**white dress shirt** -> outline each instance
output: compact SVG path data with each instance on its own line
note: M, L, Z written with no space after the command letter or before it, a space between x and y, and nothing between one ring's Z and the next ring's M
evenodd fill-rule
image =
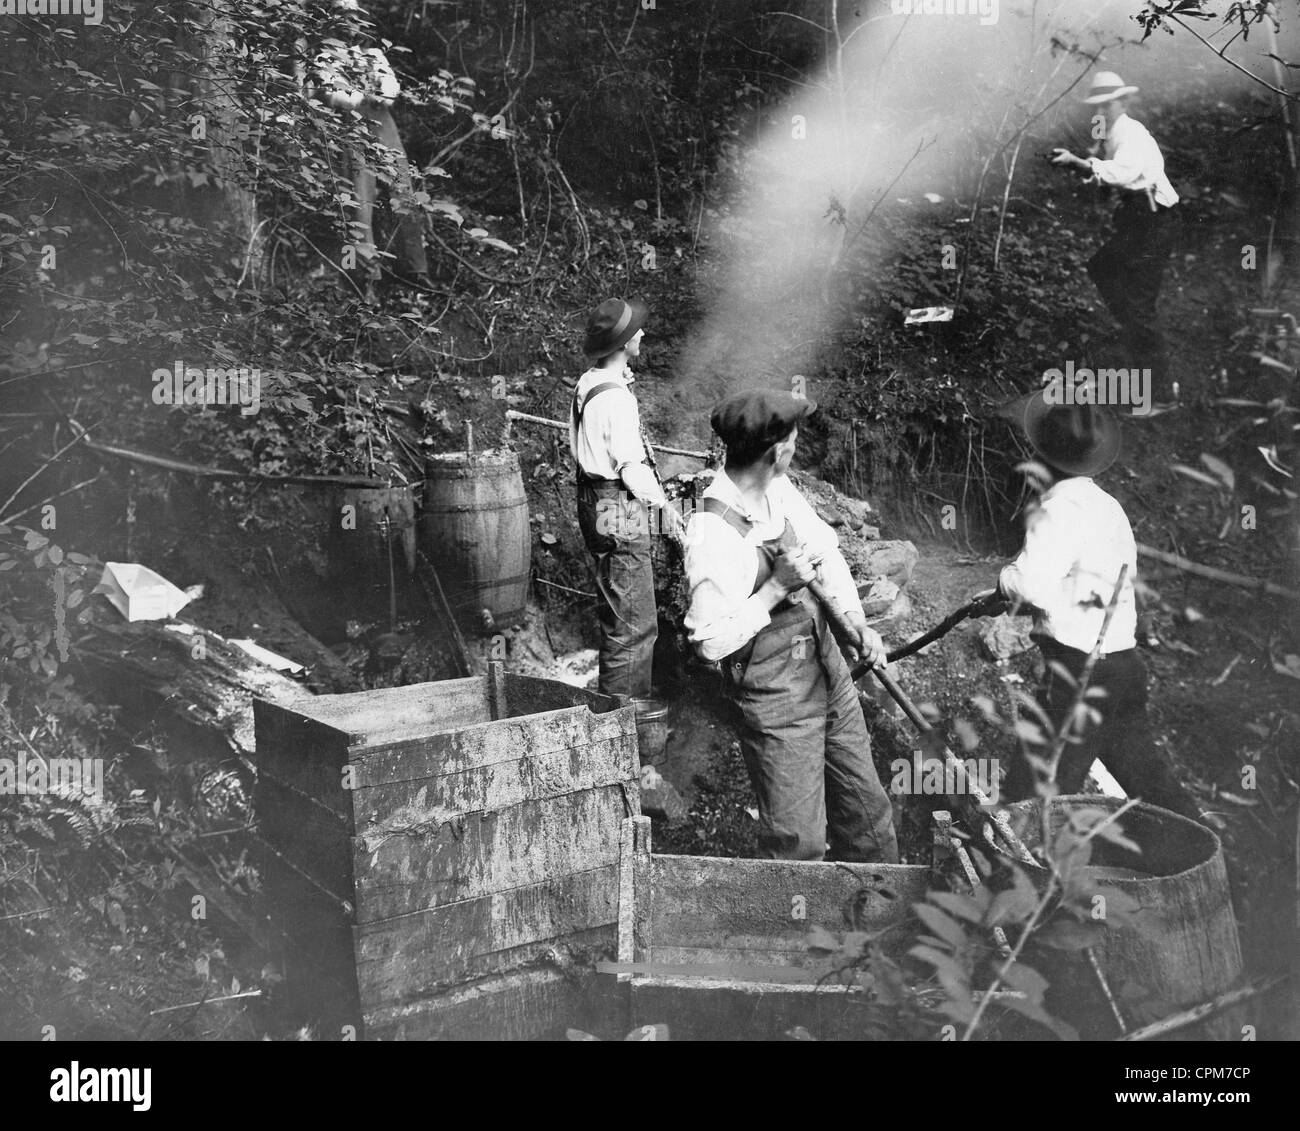
M1035 607L1035 630L1081 652L1090 653L1097 639L1122 566L1130 567L1102 648L1102 655L1135 647L1136 611L1135 601L1136 545L1131 526L1121 505L1090 478L1076 477L1059 481L1046 491L1028 519L1024 549L999 575L1003 594Z
M1091 157L1086 160L1093 174L1087 182L1111 186L1130 191L1151 191L1157 204L1172 207L1180 198L1165 174L1164 159L1158 145L1145 126L1123 113L1108 129L1104 147L1105 158Z
M710 662L722 659L742 647L770 623L771 616L761 597L753 593L757 572L757 547L764 541L781 537L788 519L797 540L812 557L822 556L820 576L834 605L844 613L861 615L861 603L852 574L840 551L835 531L820 518L786 475L775 479L769 486L762 510L752 514L735 484L723 470L718 472L703 497L719 499L755 524L744 537L722 517L696 509L687 526L685 544L685 570L690 596L684 623L690 639L703 659ZM792 599L815 600L804 589L790 595Z

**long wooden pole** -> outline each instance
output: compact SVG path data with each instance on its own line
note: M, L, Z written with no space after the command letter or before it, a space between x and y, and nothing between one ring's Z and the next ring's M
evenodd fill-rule
M508 409L505 414L508 420L526 422L566 431L569 427L568 423ZM706 461L710 458L707 452L683 449L656 444L651 445L658 452Z
M1251 589L1291 600L1300 601L1300 592L1270 582L1196 563L1178 555L1138 543L1136 548L1139 555L1171 565L1183 572L1243 588Z

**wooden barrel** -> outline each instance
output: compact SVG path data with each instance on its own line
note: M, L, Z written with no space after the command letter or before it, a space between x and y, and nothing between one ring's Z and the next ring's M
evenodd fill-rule
M527 502L517 456L513 451L491 449L473 453L457 452L436 454L427 461L424 498L419 527L419 546L436 567L455 614L468 625L481 625L481 610L487 610L498 627L519 623L525 616L531 549Z
M1140 909L1131 923L1116 921L1093 949L1130 1030L1214 998L1238 984L1243 964L1220 839L1208 827L1156 806L1139 804L1118 819L1124 835L1140 847L1139 854L1098 837L1092 840L1093 875L1100 888L1112 888L1134 899ZM1047 1010L1073 1023L1085 1039L1114 1039L1119 1030L1095 973L1080 954L1056 951L1045 963L1032 961L1050 981ZM1241 1039L1242 1008L1226 1011L1171 1035L1171 1040ZM1052 813L1053 833L1063 827L1071 811L1086 808L1114 811L1124 802L1091 794L1055 798ZM1025 841L1033 845L1039 824L1035 805ZM1033 803L1021 803L1012 809L1028 809Z
M410 485L380 488L340 488L331 500L330 527L325 543L331 578L336 584L347 587L350 600L355 600L356 615L365 617L385 615L390 603L390 562L392 567L391 587L401 593L414 569L416 545L415 496Z

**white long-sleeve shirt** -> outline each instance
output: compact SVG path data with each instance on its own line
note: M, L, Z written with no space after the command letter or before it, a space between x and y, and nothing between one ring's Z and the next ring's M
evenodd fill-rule
M610 369L593 368L582 375L575 388L579 405L590 390L600 384L613 381L622 383L623 389L610 389L594 397L583 407L581 425L575 430L570 419L570 450L578 466L590 476L607 479L621 479L630 492L642 502L662 504L664 497L646 460L646 451L642 437L637 400L630 388L635 376L626 366L621 373Z
M690 596L684 623L692 643L705 661L717 661L739 649L770 623L771 615L762 598L753 593L758 568L757 547L766 540L782 537L787 519L796 538L812 557L822 556L820 576L835 607L846 613L861 614L861 603L852 574L838 547L838 539L833 529L822 521L786 475L772 481L767 491L764 508L752 513L734 482L721 470L703 494L729 505L755 524L744 537L721 516L696 510L686 527L685 570ZM814 600L804 589L791 595L794 599Z
M1172 207L1180 199L1165 173L1164 159L1157 143L1145 126L1123 113L1108 129L1104 145L1105 158L1091 157L1086 160L1093 175L1087 181L1131 191L1152 191L1156 204Z
M1060 481L1047 490L1028 518L1025 544L1019 555L1000 573L1001 592L1035 608L1035 630L1081 652L1090 653L1097 639L1122 566L1130 567L1111 623L1102 647L1102 655L1135 647L1136 613L1135 596L1136 544L1128 518L1120 504L1090 478L1076 477Z

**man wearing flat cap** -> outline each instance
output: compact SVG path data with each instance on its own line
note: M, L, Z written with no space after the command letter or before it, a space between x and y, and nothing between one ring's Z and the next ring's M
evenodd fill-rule
M874 769L864 717L846 662L819 603L805 587L818 573L835 606L855 631L858 657L877 663L885 656L882 639L866 625L856 587L833 530L818 517L787 476L802 419L815 410L815 403L781 392L759 390L734 394L715 407L710 422L726 447L726 464L703 494L687 528L685 566L691 598L685 622L691 641L704 660L721 663L727 695L738 708L743 756L758 799L760 853L775 859L822 860L829 846L832 860L896 863L898 856L891 804Z
M1174 239L1174 207L1180 200L1166 174L1162 151L1146 127L1127 114L1127 99L1140 88L1125 84L1115 72L1101 71L1094 76L1085 104L1098 107L1106 120L1102 156L1079 157L1063 147L1053 150L1053 163L1076 168L1088 174L1088 183L1112 187L1120 196L1111 237L1088 263L1088 272L1121 328L1121 340L1143 366L1162 369L1165 363L1165 342L1158 328L1156 306L1162 278Z
M636 399L630 387L634 378L628 363L639 356L648 310L642 301L613 298L601 304L589 315L583 351L593 364L578 380L571 408L570 443L577 470L578 519L585 543L593 558L602 639L599 654L599 691L644 699L651 696L652 659L657 635L657 618L650 544L658 526L671 537L680 537L681 517L667 500L649 461Z
M1022 424L1050 483L1028 515L1024 548L1001 572L997 589L988 593L981 615L996 615L1010 606L1027 606L1035 616L1032 636L1047 663L1036 700L1058 734L1073 708L1077 683L1100 634L1123 566L1129 567L1088 686L1106 693L1089 704L1100 714L1100 722L1075 721L1055 774L1058 794L1080 793L1094 760L1099 758L1128 794L1198 820L1201 809L1180 783L1171 762L1156 745L1148 717L1145 668L1136 649L1136 542L1122 505L1093 480L1117 458L1120 446L1119 424L1108 410L1090 403L1052 404L1045 389L1024 401ZM1023 757L1016 756L1001 788L1009 801L1033 796L1037 793L1035 770ZM1070 676L1064 679L1054 665L1060 665Z

